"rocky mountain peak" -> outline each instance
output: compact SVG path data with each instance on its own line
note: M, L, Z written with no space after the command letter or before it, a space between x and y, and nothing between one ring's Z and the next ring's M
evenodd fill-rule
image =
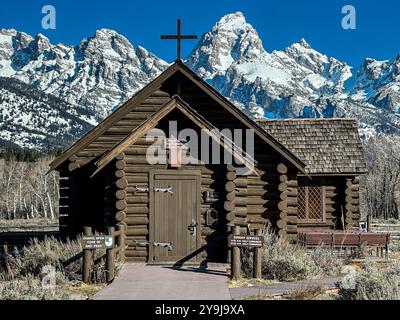
M201 76L207 79L223 73L234 63L238 61L251 61L256 59L261 55L265 53L262 43L257 32L250 24L246 22L245 18L241 12L228 14L221 18L212 28L209 32L204 34L198 44L193 50L189 56L187 63L196 72Z

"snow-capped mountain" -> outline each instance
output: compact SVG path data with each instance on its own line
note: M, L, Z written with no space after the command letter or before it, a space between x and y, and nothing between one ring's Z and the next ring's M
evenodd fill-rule
M303 39L280 51L266 52L256 30L246 20L242 13L238 12L222 17L209 32L205 33L185 61L188 66L241 109L254 117L280 118L295 117L355 117L359 119L362 134L369 135L379 132L400 132L400 57L386 61L366 59L364 64L353 72L351 67L345 63L315 50ZM18 117L9 117L7 121L1 119L0 139L14 138L14 142L25 147L37 147L34 141L46 141L48 123L52 123L52 133L48 139L55 137L54 133L67 134L68 128L71 139L80 137L86 129L106 116L168 67L168 63L139 46L134 48L126 38L112 30L100 29L93 36L83 40L77 46L55 45L40 33L34 37L15 30L0 30L0 77L10 78L20 81L17 90L6 87L7 81L0 82L1 97L0 114L9 114L13 109L23 114ZM40 138L28 140L30 130L36 130ZM44 96L64 102L55 104L41 100ZM46 105L40 112L35 107L37 103ZM25 119L40 119L33 124ZM45 143L39 142L40 148L45 148Z
M69 104L53 96L44 93L16 79L4 78L0 78L0 146L5 142L27 148L36 149L42 151L55 151L65 147L92 128L96 122L94 115L84 108Z
M390 112L396 113L400 115L400 53L395 59L384 61L379 61L369 58L365 59L363 66L359 70L356 76L357 83L353 91L353 98L363 101L366 101L380 108L385 109Z
M84 107L94 113L98 121L110 113L112 109L118 106L130 97L166 68L168 64L141 47L134 48L126 38L111 30L101 29L92 37L82 40L78 46L52 45L48 39L40 34L35 37L13 30L0 30L0 76L15 78L32 85L39 90L54 95L71 104Z
M391 62L381 62L369 61L365 63L357 79L356 86L349 91L345 89L345 82L352 77L351 67L345 63L316 51L303 39L282 51L266 52L255 29L248 23L242 13L238 12L223 17L209 32L204 34L198 44L193 50L187 60L187 64L208 82L242 109L256 117L279 118L302 117L357 117L360 121L360 126L364 134L372 134L377 131L397 131L400 126L400 118L393 114L399 106L399 87L393 81L398 75L400 57Z

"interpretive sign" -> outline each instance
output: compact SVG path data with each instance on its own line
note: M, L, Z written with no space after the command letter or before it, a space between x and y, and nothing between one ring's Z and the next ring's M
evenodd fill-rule
M112 236L102 235L96 235L94 236L83 236L82 239L82 243L83 249L104 249L111 248L113 245L113 238Z
M229 245L232 247L241 247L258 248L263 246L263 236L242 235L230 235L228 239Z

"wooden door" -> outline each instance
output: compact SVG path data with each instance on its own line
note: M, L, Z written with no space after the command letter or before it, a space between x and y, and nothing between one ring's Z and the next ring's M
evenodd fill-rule
M200 223L199 219L200 211L200 175L195 172L172 171L153 172L151 176L150 191L151 198L150 237L150 261L155 263L160 262L174 263L183 262L196 262L196 251L199 247L200 239ZM195 232L191 232L188 228L194 221L196 225ZM163 247L161 244L172 243L171 250L167 247Z

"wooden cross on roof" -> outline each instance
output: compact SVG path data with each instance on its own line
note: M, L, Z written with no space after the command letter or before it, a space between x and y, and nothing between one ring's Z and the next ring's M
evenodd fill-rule
M177 35L163 35L162 34L161 39L166 40L177 40L177 59L178 61L181 60L181 40L184 39L197 39L197 36L195 35L182 35L181 32L181 21L179 18L177 21Z

